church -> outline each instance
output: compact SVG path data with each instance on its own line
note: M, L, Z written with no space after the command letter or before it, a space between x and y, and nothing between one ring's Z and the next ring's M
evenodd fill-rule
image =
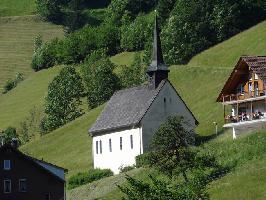
M94 163L94 168L107 169L111 169L115 174L119 173L119 169L126 166L131 166L135 164L135 157L148 151L149 144L153 135L162 123L166 121L168 117L178 115L184 117L186 121L190 123L190 127L193 131L199 123L168 79L169 67L165 64L162 51L157 18L155 20L154 37L152 57L152 61L147 70L147 74L149 78L148 83L143 85L122 90L115 92L96 121L89 130L93 143L92 148Z

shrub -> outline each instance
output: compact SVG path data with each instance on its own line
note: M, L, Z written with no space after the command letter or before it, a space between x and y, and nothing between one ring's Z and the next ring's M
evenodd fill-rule
M19 82L23 81L24 79L23 75L21 73L17 73L15 79L13 80L8 80L5 84L3 88L4 88L3 93L4 94L11 90L17 86Z
M150 157L149 159L150 154L149 153L146 153L136 156L136 166L137 168L149 166L150 164Z
M90 183L94 181L99 180L103 178L108 177L113 175L113 172L109 169L92 169L87 172L81 173L79 173L70 177L69 180L68 185L68 189L72 189L76 187Z
M16 128L12 127L8 127L8 128L4 130L3 135L4 136L2 136L4 140L4 144L10 144L12 141L12 139L17 138L18 138L18 137L17 133Z
M119 173L124 173L129 171L135 169L135 166L121 166L119 169Z

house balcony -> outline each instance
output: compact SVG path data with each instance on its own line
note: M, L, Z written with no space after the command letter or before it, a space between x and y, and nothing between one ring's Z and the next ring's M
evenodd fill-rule
M254 91L247 92L232 94L223 96L223 105L232 105L234 104L248 102L257 101L261 100L266 99L266 91L264 90L258 90Z

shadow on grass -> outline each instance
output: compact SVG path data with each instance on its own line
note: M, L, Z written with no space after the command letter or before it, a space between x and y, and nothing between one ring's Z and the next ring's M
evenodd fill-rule
M196 146L200 146L200 145L216 138L221 135L225 133L225 130L221 130L216 134L214 134L206 136L197 135L195 139L195 144Z

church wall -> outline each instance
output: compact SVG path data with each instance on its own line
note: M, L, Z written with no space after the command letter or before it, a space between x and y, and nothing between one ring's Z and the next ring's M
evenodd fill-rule
M148 147L150 142L153 135L159 127L165 120L166 122L167 117L177 115L184 116L187 121L191 124L190 128L193 129L196 127L194 118L183 102L180 98L176 93L174 88L173 88L169 82L167 82L163 87L157 97L144 117L141 122L142 126L143 138L143 145L144 152L148 150Z
M135 156L142 154L142 139L141 141L142 135L142 128L131 128L133 129L121 130L115 132L105 133L104 135L94 136L93 139L93 150L94 164L94 168L107 169L111 169L115 174L119 174L119 168L122 166L131 166L135 164ZM109 145L109 139L111 139L112 147L112 152L110 152ZM131 149L131 141L130 137L132 134L133 140L133 149ZM122 150L120 150L120 137L122 137ZM102 143L102 154L100 151L100 140ZM96 149L96 143L98 140L98 155Z

